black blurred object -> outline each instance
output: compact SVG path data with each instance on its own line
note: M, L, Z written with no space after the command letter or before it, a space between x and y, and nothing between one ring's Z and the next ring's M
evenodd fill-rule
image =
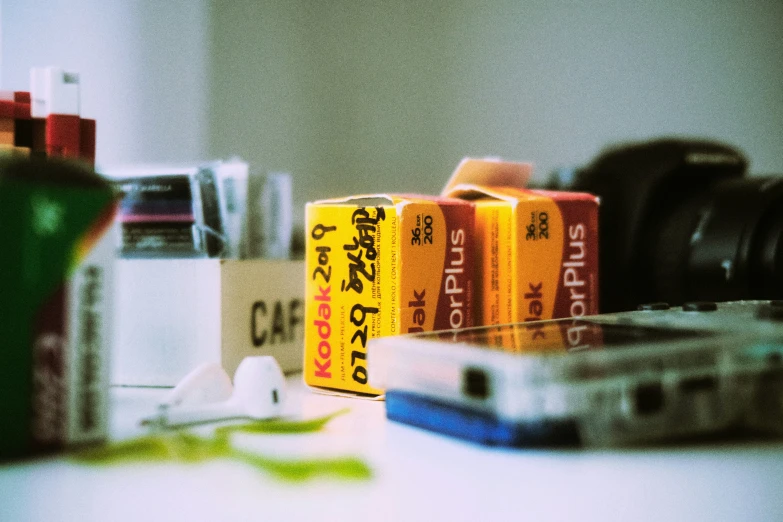
M660 139L654 141L625 144L604 150L593 162L564 179L553 176L546 188L592 192L600 197L600 308L602 313L632 310L642 303L663 302L675 305L688 301L725 301L747 299L783 299L783 177L745 177L748 161L740 151L722 143L700 140Z

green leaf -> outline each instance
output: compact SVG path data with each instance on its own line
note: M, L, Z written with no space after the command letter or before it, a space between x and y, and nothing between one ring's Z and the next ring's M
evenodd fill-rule
M320 476L332 476L339 479L348 480L366 480L372 478L372 472L368 465L360 459L353 457L344 457L328 459L288 460L273 459L252 453L235 450L232 455L234 459L242 461L270 474L281 480L296 482L302 482Z
M223 436L237 432L262 434L285 433L308 433L320 431L328 422L341 415L346 414L350 410L346 408L324 416L308 420L273 419L233 425L223 426L216 429L216 435Z
M227 441L219 439L205 439L183 431L157 435L151 435L105 445L76 452L70 455L73 460L87 464L102 465L112 465L133 462L166 462L170 461L191 462L200 462L213 458L224 457L230 450Z
M291 482L301 482L320 476L328 476L344 480L366 480L372 477L372 471L365 462L356 457L292 460L275 459L232 447L229 435L234 432L253 433L306 433L320 430L332 419L349 411L341 410L329 415L306 421L272 420L218 428L213 437L204 437L185 430L166 432L113 443L72 453L69 458L81 464L101 466L126 464L136 462L146 463L164 462L197 463L219 459L229 459L245 463L278 479Z
M103 445L74 452L69 457L78 462L97 465L111 465L137 461L166 461L171 459L172 455L167 438L160 436L154 435Z

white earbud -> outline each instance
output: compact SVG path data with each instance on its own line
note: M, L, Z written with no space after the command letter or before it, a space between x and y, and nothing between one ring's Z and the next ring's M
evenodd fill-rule
M185 376L167 395L160 406L174 406L200 404L227 400L232 394L233 386L230 377L219 363L204 363Z
M173 426L237 418L250 418L258 420L276 417L281 414L285 396L285 379L281 369L273 356L254 356L243 359L236 371L234 378L234 390L230 397L224 401L199 405L183 405L179 406L161 405L157 422L167 426Z

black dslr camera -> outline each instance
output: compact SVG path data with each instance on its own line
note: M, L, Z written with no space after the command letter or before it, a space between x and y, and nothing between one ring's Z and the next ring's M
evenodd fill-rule
M783 177L745 177L749 161L736 149L721 143L695 140L661 139L654 141L620 145L603 151L593 162L575 172L572 179L564 182L556 176L548 182L547 188L590 192L600 197L600 308L603 313L631 310L644 303L665 302L674 305L689 301L718 301L783 298Z

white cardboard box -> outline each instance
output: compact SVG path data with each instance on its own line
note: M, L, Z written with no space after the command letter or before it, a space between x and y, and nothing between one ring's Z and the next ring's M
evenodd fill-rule
M197 366L205 362L220 362L231 376L243 357L254 355L273 355L286 373L302 370L303 359L303 333L304 261L189 259L120 259L116 265L115 331L111 381L113 385L140 386L173 386Z

